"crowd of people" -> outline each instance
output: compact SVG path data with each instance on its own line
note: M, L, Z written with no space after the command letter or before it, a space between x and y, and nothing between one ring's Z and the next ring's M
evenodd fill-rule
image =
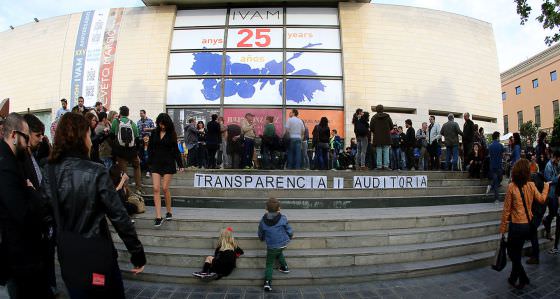
M85 298L99 296L125 297L122 280L107 222L111 222L130 253L134 273L141 273L146 262L144 251L135 231L134 222L129 216L139 211L139 207L131 203L130 196L143 194L142 172L152 179L155 210L154 227L173 219L170 186L174 174L187 168L339 169L432 170L467 170L472 178L489 178L488 193L492 190L497 202L503 177L510 174L511 181L507 187L500 233L509 232L509 254L514 265L509 283L521 289L530 282L521 263L521 250L525 240L531 240L532 248L529 264L539 264L539 246L537 228L543 223L546 238L552 240L551 224L556 220L555 243L549 254L558 254L559 227L558 206L560 163L560 151L553 152L547 141L547 134L540 131L535 148L530 140L523 146L519 133L514 133L507 148L500 143L500 133L494 131L488 143L483 130L471 121L469 113L463 115L465 122L462 130L451 113L446 123L440 126L433 115L416 130L409 118L402 129L379 104L375 113L370 119L369 113L358 108L352 119L355 137L347 148L336 130L331 130L328 119L323 116L311 132L299 117L297 109L291 111L282 135L278 136L272 115L267 117L263 132L257 136L253 114L247 113L240 124L225 124L223 117L214 114L207 123L190 119L184 129L183 141L178 138L173 120L165 113L159 114L154 122L141 109L137 123L131 119L128 107L122 105L118 112L108 111L99 102L92 108L86 108L81 97L76 106L69 110L64 98L51 127L53 143L45 136L45 125L34 115L13 113L0 123L0 200L0 283L6 284L11 298L51 298L56 292L54 257L56 247L64 281L72 298ZM276 199L267 201L267 212L259 226L259 237L268 244L264 290L271 290L272 264L278 259L281 272L289 273L282 251L294 234ZM235 267L235 259L244 253L232 237L232 228L221 232L220 243L213 257L207 257L202 271L194 273L195 277L215 279L228 275ZM128 188L128 166L134 169L134 192ZM161 192L165 200L165 218L161 211Z

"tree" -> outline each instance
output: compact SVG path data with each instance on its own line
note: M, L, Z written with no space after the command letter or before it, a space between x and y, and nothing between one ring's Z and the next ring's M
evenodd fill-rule
M522 140L523 144L526 144L527 140L530 139L532 144L536 139L538 131L538 126L534 125L532 121L529 121L524 123L520 126L519 134L520 133Z
M552 134L550 142L551 146L556 146L556 147L560 145L560 116L559 116L555 118L554 123Z
M560 1L556 0L543 0L543 2L541 5L541 14L535 18L542 24L543 28L553 30L560 28ZM527 21L532 10L532 8L527 2L527 0L514 0L517 5L517 13L521 19L521 25L524 25ZM545 39L545 43L549 46L556 42L560 40L560 33L556 32L551 36L547 36Z

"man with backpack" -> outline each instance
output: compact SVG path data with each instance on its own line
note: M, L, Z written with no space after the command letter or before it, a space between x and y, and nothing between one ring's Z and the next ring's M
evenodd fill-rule
M111 132L115 137L115 142L113 149L113 153L122 172L127 172L128 165L132 164L134 171L134 177L137 191L143 193L141 177L140 161L138 155L136 144L137 138L139 138L139 131L137 125L129 118L129 109L126 105L119 108L121 118L113 120L111 128Z

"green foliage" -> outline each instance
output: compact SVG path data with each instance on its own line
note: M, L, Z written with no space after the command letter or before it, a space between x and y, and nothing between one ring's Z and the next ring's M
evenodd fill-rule
M556 0L542 0L543 2L541 5L541 14L535 18L536 20L541 23L544 29L548 29L553 30L560 28L560 1ZM520 17L522 26L526 23L532 11L532 7L527 3L527 0L514 0L517 5L517 13ZM560 40L560 33L556 32L551 36L547 36L545 39L545 43L549 46L556 42Z
M519 131L523 144L526 144L526 142L529 138L533 143L535 141L537 136L538 130L538 126L534 125L532 121L529 121L522 124Z
M554 123L552 134L550 141L550 144L554 146L559 146L560 144L560 116L559 116L555 118Z

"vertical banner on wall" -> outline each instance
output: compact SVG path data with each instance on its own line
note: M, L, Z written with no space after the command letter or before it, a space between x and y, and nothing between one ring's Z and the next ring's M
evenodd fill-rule
M124 9L120 8L116 9L106 9L84 12L80 24L75 50L72 77L71 101L70 105L73 106L79 96L84 97L86 106L93 106L95 102L100 101L108 108L110 104L110 100L112 80L112 75L117 38Z
M122 7L117 9L111 9L103 43L101 65L99 73L99 79L98 83L99 89L97 96L98 101L102 102L104 107L109 108L111 103L112 79L114 64L114 59L116 51L118 35L124 10Z
M74 106L78 97L81 95L82 89L83 83L82 85L84 66L85 59L88 43L88 39L93 16L95 11L86 11L82 13L80 24L78 30L74 53L72 72L70 107Z

